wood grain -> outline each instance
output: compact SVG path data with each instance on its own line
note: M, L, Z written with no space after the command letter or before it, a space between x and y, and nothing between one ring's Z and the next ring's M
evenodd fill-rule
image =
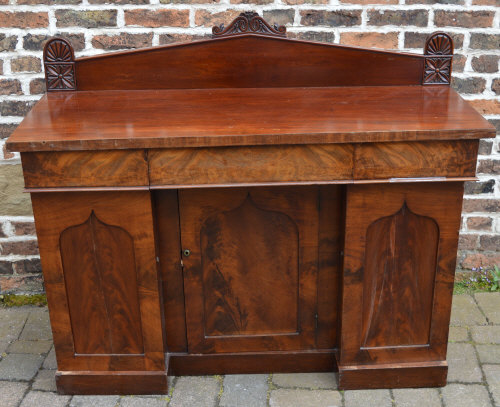
M461 141L406 142L384 143L373 143L357 144L354 150L354 179L381 179L395 177L428 177L435 176L456 177L475 176L478 145L478 140L463 140Z
M315 347L315 319L317 298L318 232L318 189L314 187L292 188L285 187L277 189L256 188L252 189L237 189L183 190L179 192L182 249L191 251L189 256L183 256L187 330L189 351L200 353L312 349Z
M122 228L102 223L93 211L84 223L66 228L60 236L61 257L67 292L71 294L68 298L75 352L81 354L143 354L142 332L139 311L138 291L133 241L131 235Z
M115 150L113 151L92 151L24 153L21 156L26 188L93 186L149 186L147 161L143 150Z
M388 363L404 363L445 361L449 323L463 191L463 182L438 183L440 182L422 184L362 185L347 186L342 312L342 323L339 366L372 365ZM377 293L390 297L380 300L375 297ZM406 210L400 211L405 204L415 216ZM383 278L389 287L382 289ZM369 322L376 324L370 328ZM397 323L394 328L388 326Z
M265 145L281 145L380 142L471 139L495 137L495 128L489 123L453 90L446 86L374 86L369 87L303 88L217 89L122 91L76 92L53 92L43 97L28 114L7 142L7 148L11 151L90 150L151 148L168 148Z
M353 146L349 145L309 145L305 146L240 147L152 150L149 154L149 161L151 185L180 185L226 184L261 182L317 181L350 179L352 175Z
M218 88L283 87L305 86L316 87L339 86L402 85L421 85L424 56L377 50L356 48L334 44L314 43L283 38L272 38L255 34L245 35L180 44L80 58L76 60L76 81L80 90L185 89Z
M409 345L424 345L429 343L433 288L436 270L436 262L439 239L439 231L436 222L431 218L413 213L405 201L399 211L392 215L378 219L367 227L364 272L362 341L363 348L384 346L391 347Z
M156 268L152 212L149 192L40 193L31 194L46 289L48 299L58 367L62 371L163 371L165 367L157 272ZM94 299L103 306L100 289L94 290L95 267L87 259L93 257L106 268L98 272L104 278L105 286L101 293L109 298L103 301L112 306L108 315L112 322L111 329L100 326L101 322L107 324L105 319L88 320L96 311L87 316L88 305ZM104 226L94 226L94 241L101 244L94 249L85 246L89 231L67 229L85 223L93 211ZM113 331L113 337L118 337L118 350L125 353L102 353L109 337L104 336L106 330ZM91 338L77 344L85 328L87 337L103 340L97 346ZM73 337L72 319L84 323ZM92 293L92 298L87 301L81 297L82 293ZM79 347L96 353L77 354ZM75 272L89 272L88 276L75 275ZM132 246L123 233L127 233L133 241ZM122 251L116 256L117 243ZM137 291L137 300L134 299L134 284ZM67 264L83 260L83 264ZM69 284L65 283L66 273L69 277ZM83 252L78 254L79 243ZM127 262L133 260L134 267ZM143 346L144 352L137 353Z

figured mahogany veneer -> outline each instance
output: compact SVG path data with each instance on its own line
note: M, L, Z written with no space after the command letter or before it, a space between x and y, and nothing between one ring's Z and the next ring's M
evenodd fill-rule
M7 149L21 152L26 188L31 194L58 365L56 380L59 393L71 394L167 393L167 375L338 371L340 389L444 386L447 380L446 351L464 180L474 180L479 138L494 137L495 129L450 88L453 48L449 35L439 32L428 37L423 56L286 39L286 28L265 22L257 13L244 12L230 24L214 27L212 40L76 58L68 41L56 37L45 44L44 61L48 93L37 103L7 142Z

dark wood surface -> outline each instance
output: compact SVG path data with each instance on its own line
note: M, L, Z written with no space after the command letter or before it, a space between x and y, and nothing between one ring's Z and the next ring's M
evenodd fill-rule
M346 143L397 141L472 139L496 136L494 127L489 123L453 90L446 86L423 87L419 86L372 87L225 89L127 91L65 92L46 94L34 107L7 142L9 150L24 151L88 150L141 148L200 147L251 145Z
M246 12L226 27L214 27L212 40L77 58L68 42L57 38L48 42L43 53L48 93L35 106L7 142L7 149L21 151L26 187L32 192L32 199L58 365L57 382L59 392L88 394L167 393L166 375L322 371L339 371L340 389L443 386L447 378L446 349L464 179L474 179L479 139L496 136L494 128L449 86L454 45L446 33L433 33L426 42L424 56L289 40L284 27L272 26L254 13Z
M347 186L345 238L343 280L342 323L339 366L385 363L402 363L446 360L447 341L463 190L463 182L385 185L363 185Z

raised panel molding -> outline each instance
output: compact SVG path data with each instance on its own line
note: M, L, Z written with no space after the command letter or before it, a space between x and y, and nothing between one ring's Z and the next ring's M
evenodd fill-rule
M144 352L138 296L133 237L121 227L109 225L101 221L93 210L84 223L66 228L60 235L60 248L68 299L75 354L140 354Z
M299 258L299 239L297 226L289 216L284 213L260 209L248 194L241 205L229 211L217 213L206 219L201 229L201 251L205 309L205 330L207 335L244 335L288 333L297 332L298 326L297 313Z
M413 213L405 201L399 211L389 216L381 218L371 223L367 230L364 272L362 348L419 345L424 345L429 343L433 290L433 282L435 278L438 246L439 242L439 229L437 223L431 218Z

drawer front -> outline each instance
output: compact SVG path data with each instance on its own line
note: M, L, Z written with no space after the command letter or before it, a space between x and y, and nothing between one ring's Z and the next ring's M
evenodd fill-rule
M76 187L100 187L104 186L119 187L148 186L148 168L144 150L115 150L111 151L94 151L25 153L21 155L26 188Z
M354 153L354 180L423 177L470 177L475 175L478 144L478 140L458 141L408 142L384 143L369 143L356 145Z
M149 156L151 186L184 185L224 185L252 183L307 182L341 180L352 179L352 168L353 146L348 144L339 144L335 145L321 145L230 147L198 148L159 150L151 150Z

